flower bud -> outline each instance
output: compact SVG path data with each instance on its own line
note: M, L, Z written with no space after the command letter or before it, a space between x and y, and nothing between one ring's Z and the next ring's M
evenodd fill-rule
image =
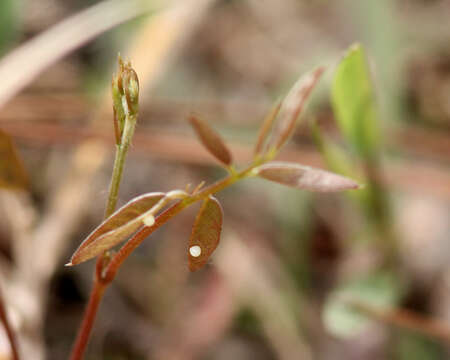
M127 119L131 121L135 121L138 112L139 90L139 81L136 72L132 68L130 62L124 62L119 54L118 60L119 66L119 70L117 75L113 75L111 88L114 112L114 121L117 144L120 144Z

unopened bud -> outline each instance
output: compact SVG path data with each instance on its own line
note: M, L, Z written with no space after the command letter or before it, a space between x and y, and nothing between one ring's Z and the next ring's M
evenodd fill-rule
M111 88L114 111L114 117L116 133L116 140L118 144L120 144L124 130L127 116L136 119L138 111L139 93L139 81L136 72L131 67L131 62L124 62L119 54L118 60L119 66L119 70L117 75L113 75Z

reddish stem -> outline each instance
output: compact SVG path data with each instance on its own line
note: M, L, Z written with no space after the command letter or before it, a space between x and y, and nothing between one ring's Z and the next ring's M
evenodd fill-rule
M101 300L108 284L97 280L94 281L94 286L91 292L90 296L89 301L85 310L82 323L75 342L71 355L70 360L80 360L82 359L87 345L89 340L90 335L96 316Z
M255 165L252 165L238 174L220 180L194 195L190 198L176 203L165 210L155 219L155 224L150 227L145 226L132 237L113 257L110 262L105 262L104 256L99 256L97 260L96 271L96 278L94 285L84 316L83 321L80 327L70 360L81 360L87 345L99 305L101 301L103 294L107 287L112 281L121 265L126 259L148 236L189 205L210 195L222 190L228 186L248 175Z
M144 227L139 231L128 241L120 249L108 264L104 273L103 281L110 283L114 278L118 270L127 257L152 233L165 223L184 209L184 208L197 201L205 198L210 195L220 191L229 186L238 180L248 175L254 167L253 165L234 176L230 176L220 180L199 192L187 201L181 201L168 208L158 216L156 217L154 225L150 227Z
M20 360L19 356L16 339L15 335L10 325L6 311L5 305L4 303L2 294L0 292L0 319L3 324L10 344L12 355L12 359L15 360Z
M97 260L94 285L83 318L71 355L70 360L81 360L87 346L96 316L99 306L105 290L114 278L119 268L123 262L140 243L149 235L158 228L183 209L184 205L180 202L169 208L158 216L155 220L155 224L151 227L145 227L137 233L125 244L108 264L105 269L104 256L99 256Z
M144 227L133 236L129 241L125 243L115 256L111 260L106 268L103 279L108 284L113 280L118 270L127 257L152 233L174 216L184 209L186 205L182 202L179 202L174 205L170 207L163 212L155 219L155 223L150 227Z

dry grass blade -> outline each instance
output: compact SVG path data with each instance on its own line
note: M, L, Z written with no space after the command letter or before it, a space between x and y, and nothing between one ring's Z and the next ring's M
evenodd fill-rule
M254 151L255 156L261 154L262 149L265 142L269 134L269 132L272 127L273 123L277 116L279 112L281 106L281 102L280 101L275 104L275 105L269 112L266 116L260 130L257 141L255 146Z
M28 177L26 173L21 160L10 136L1 130L0 131L0 188L15 189L23 189L28 187Z
M222 225L223 213L220 203L213 197L211 196L203 202L195 221L189 243L189 269L192 271L196 271L205 265L212 254L219 244Z
M93 231L82 243L72 256L71 261L68 265L75 265L90 259L124 240L142 226L146 213L164 197L165 193L148 193L135 198L126 204L114 213Z
M297 119L301 113L308 98L326 68L320 67L315 70L303 76L295 83L283 101L279 113L278 120L273 131L268 148L269 150L273 148L279 150L292 134L296 124Z
M95 5L72 16L40 34L1 59L0 64L0 76L2 83L0 90L0 107L14 96L37 76L43 70L72 51L93 39L102 33L124 22L144 13L155 10L160 2L147 2L140 0L130 0L126 1L114 0L108 0Z
M220 136L208 125L197 117L193 115L189 116L189 120L196 133L203 145L208 149L210 153L220 161L226 165L230 165L232 161L232 157L229 150Z
M354 181L350 179L327 171L298 164L286 162L270 162L255 169L258 175L259 176L268 180L280 183L281 184L306 190L320 192L331 192L355 189L359 188L359 185Z

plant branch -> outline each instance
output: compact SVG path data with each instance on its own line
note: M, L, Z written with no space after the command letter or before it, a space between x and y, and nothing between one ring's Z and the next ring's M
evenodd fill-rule
M78 360L82 359L94 324L99 305L103 297L104 292L106 289L107 285L103 280L101 275L107 259L106 254L102 254L97 259L95 278L93 287L78 333L72 352L70 360ZM124 131L124 136L127 132L128 136L126 141L122 141L117 147L110 187L105 214L105 219L114 212L117 202L119 188L123 173L124 163L134 129L134 124L130 129L126 124Z
M124 63L119 55L119 71L118 75L113 77L112 87L114 116L114 127L118 141L113 169L105 213L105 218L109 217L115 211L127 153L132 140L137 119L139 88L137 76L129 63ZM110 259L109 252L105 252L97 257L97 261L94 284L72 352L71 356L71 360L81 360L85 351L101 300L108 284L103 280L103 271Z
M147 237L173 217L179 213L185 208L198 201L205 199L214 194L230 186L236 182L252 175L251 171L260 163L256 164L253 164L246 168L246 169L222 179L198 192L173 205L156 217L155 222L151 227L145 226L139 231L127 242L119 250L108 264L104 272L103 281L109 284L114 278L120 267L126 259Z

